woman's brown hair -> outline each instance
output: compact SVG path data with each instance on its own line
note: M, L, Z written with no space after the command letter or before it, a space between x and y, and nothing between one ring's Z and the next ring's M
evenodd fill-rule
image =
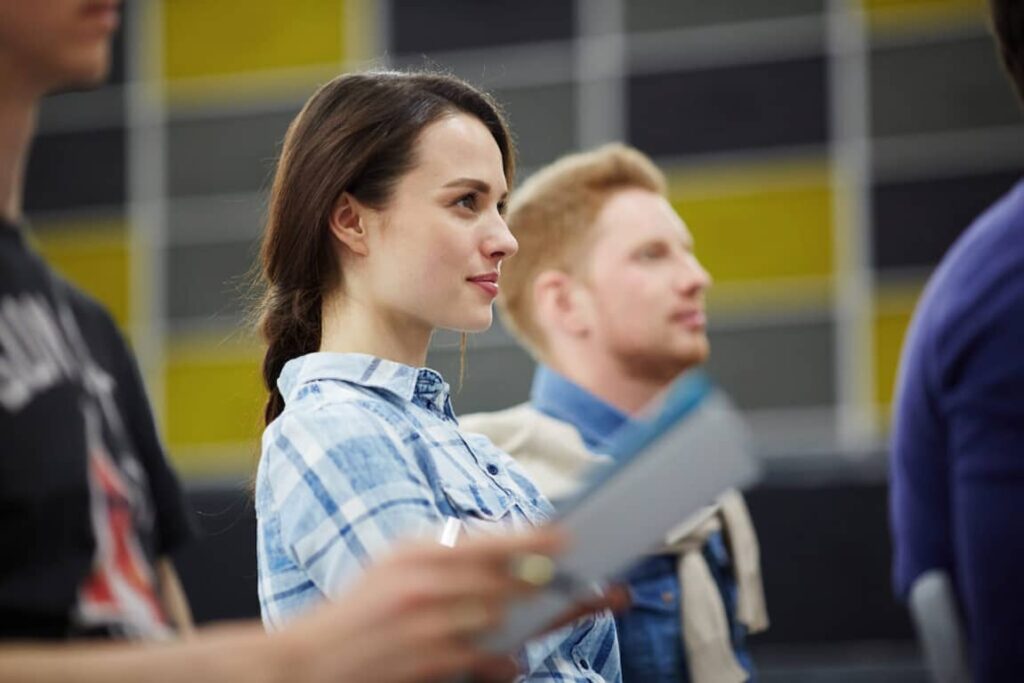
M267 346L262 368L263 379L269 395L263 416L267 425L283 411L284 401L275 384L287 360L318 350L321 339L321 308L325 295L341 283L340 268L330 240L329 215L344 191L370 207L381 209L387 205L397 181L415 166L415 145L424 127L446 116L462 112L478 118L490 131L501 152L506 180L511 188L514 171L514 146L501 109L489 95L450 75L425 72L371 72L341 75L318 89L289 126L274 178L260 257L263 292L257 311L260 332Z

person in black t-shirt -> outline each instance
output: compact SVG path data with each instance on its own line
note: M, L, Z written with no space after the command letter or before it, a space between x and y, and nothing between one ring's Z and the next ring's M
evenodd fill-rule
M27 246L21 230L14 223L21 214L20 175L32 133L36 100L50 90L98 81L106 73L110 36L118 20L117 3L7 2L0 5L0 82L4 83L0 108L0 188L4 189L0 233L0 536L5 551L0 554L0 637L64 637L77 634L161 638L191 623L167 554L188 538L190 529L179 486L164 458L136 365L112 320L101 306L58 277Z
M166 555L190 535L179 485L164 459L136 365L109 315L97 304L54 274L27 246L20 228L0 221L0 433L4 438L0 457L0 536L4 546L18 551L0 554L0 637L62 637L78 633L153 638L167 637L172 626L187 627L190 622L185 601L175 598L177 582Z
M103 308L56 275L27 245L22 223L22 182L39 100L49 91L98 83L108 70L110 36L119 22L120 0L0 0L0 681L127 681L156 679L194 683L217 680L372 681L400 683L443 678L460 672L510 679L511 660L478 650L475 636L496 625L509 601L537 587L510 571L515 559L525 553L554 553L563 545L557 532L469 540L454 549L432 544L402 549L373 568L335 604L325 605L270 637L256 624L217 627L180 640L191 619L166 554L189 537L189 523L178 482L165 461L133 356ZM80 640L85 637L173 641L156 648ZM612 593L604 600L581 606L561 623L621 601L622 593Z

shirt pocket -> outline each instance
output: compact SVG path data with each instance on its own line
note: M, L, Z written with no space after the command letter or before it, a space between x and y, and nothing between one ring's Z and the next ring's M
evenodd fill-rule
M677 617L679 613L680 587L675 568L678 559L674 556L654 556L646 558L625 576L631 593L631 610L643 612L647 614L673 615Z
M467 527L493 530L496 526L506 523L514 502L507 493L470 482L442 484L444 495L456 514Z

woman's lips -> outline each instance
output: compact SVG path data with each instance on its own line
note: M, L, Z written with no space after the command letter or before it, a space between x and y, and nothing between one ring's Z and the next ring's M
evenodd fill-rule
M477 286L485 292L492 299L498 295L498 281L499 275L497 271L493 271L487 273L467 278L467 281Z
M477 286L492 298L497 297L499 290L498 283L485 280L469 280L470 283Z

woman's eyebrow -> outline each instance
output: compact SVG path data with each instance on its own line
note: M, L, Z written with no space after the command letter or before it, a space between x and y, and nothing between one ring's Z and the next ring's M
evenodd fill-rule
M465 186L485 194L489 194L491 190L491 186L483 180L467 177L461 177L446 183L443 187L447 188L452 187Z
M448 182L443 186L444 188L457 187L461 186L468 187L484 194L490 194L492 188L490 184L480 179L468 177L461 177ZM502 198L509 196L506 190L502 195Z
M461 177L445 183L442 188L467 187L481 193L486 195L490 193L492 189L491 185L484 181L476 178L466 177ZM498 199L499 203L506 200L510 194L506 190Z

